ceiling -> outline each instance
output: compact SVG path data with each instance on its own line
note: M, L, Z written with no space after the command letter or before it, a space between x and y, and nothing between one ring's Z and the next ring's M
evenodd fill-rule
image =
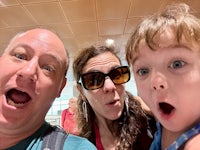
M9 40L18 32L32 28L39 27L44 27L56 31L63 41L70 55L71 61L78 51L93 44L103 44L106 39L114 39L116 47L120 50L120 56L124 58L124 47L128 38L136 25L143 16L149 15L162 8L167 4L173 2L185 2L188 4L198 12L200 12L200 0L0 0L0 52L4 49ZM71 74L71 67L68 73Z

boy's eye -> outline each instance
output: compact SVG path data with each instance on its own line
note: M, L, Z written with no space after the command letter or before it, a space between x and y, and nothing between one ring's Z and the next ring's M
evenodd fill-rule
M175 60L177 61L172 62L170 66L170 67L175 69L183 67L185 64L185 62L180 60Z
M18 53L17 54L16 52L15 57L22 60L27 60L27 59L26 55Z
M141 77L142 76L148 73L150 71L147 69L140 69L137 71L137 75L138 73Z

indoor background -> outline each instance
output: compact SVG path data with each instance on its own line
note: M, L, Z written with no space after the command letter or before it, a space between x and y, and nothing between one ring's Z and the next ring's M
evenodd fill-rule
M0 0L0 53L3 51L10 39L17 33L31 28L40 27L47 28L56 31L63 41L70 55L70 61L72 62L75 55L83 48L93 45L104 44L107 39L111 39L114 40L114 44L119 51L119 55L122 59L123 64L127 64L124 58L124 48L128 38L140 20L145 16L150 15L166 6L168 4L174 2L184 2L190 5L198 16L200 11L200 0ZM55 101L46 118L49 121L53 124L60 124L60 114L62 110L68 107L68 100L73 96L77 96L77 94L70 63L70 67L67 76L68 81L60 98ZM137 96L137 92L133 77L126 85L127 90L128 90Z

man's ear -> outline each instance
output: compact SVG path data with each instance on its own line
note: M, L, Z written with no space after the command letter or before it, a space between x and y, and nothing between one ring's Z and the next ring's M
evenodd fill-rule
M65 76L64 78L58 92L57 97L57 98L60 97L61 93L67 82L67 78Z

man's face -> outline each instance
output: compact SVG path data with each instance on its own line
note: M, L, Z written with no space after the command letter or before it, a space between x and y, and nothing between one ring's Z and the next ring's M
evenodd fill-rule
M4 132L6 129L11 132L15 129L24 128L26 130L36 128L42 124L45 116L55 98L60 96L60 93L66 82L64 74L66 69L66 61L67 57L66 54L65 49L62 43L55 34L47 30L41 29L33 29L19 36L12 41L4 53L0 58L0 126L0 132Z

